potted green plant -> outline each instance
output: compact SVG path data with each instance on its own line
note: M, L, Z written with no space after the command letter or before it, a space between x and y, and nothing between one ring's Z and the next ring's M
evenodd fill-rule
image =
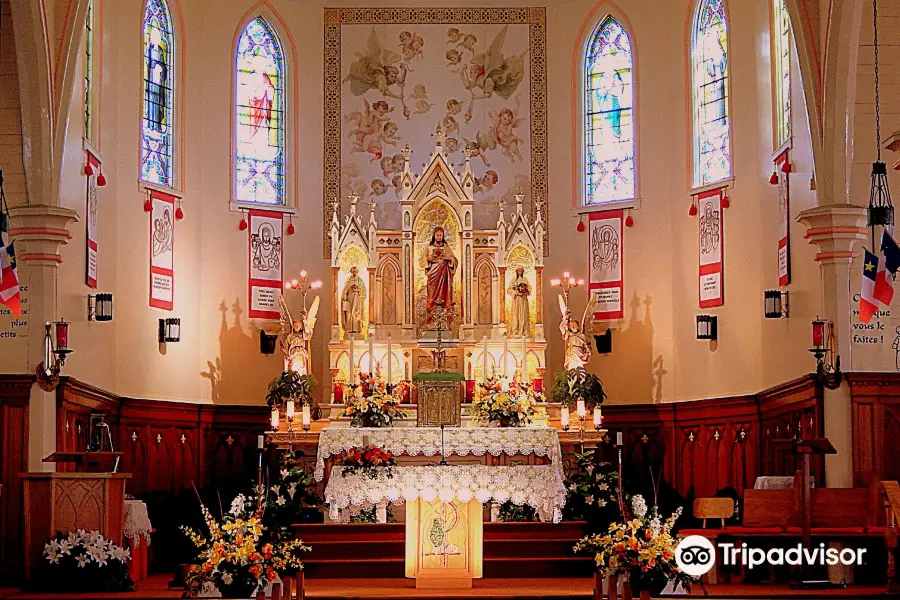
M568 371L558 371L554 373L554 384L551 394L554 402L562 404L572 408L576 406L578 400L583 400L587 411L592 411L594 407L603 403L606 398L602 383L598 377L583 368L579 367Z
M266 399L267 404L271 407L280 405L292 398L296 400L305 401L311 400L311 395L314 391L317 384L316 379L311 375L306 374L302 375L294 371L285 371L270 382Z

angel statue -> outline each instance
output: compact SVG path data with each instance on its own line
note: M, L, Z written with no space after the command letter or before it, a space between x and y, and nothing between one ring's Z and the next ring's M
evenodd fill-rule
M559 328L565 345L565 351L564 364L567 371L580 368L584 368L591 358L591 347L584 332L588 316L593 303L588 302L580 323L572 318L571 312L563 295L558 295L562 318Z
M284 359L284 371L293 371L301 375L307 375L311 372L310 351L309 343L312 337L317 317L320 298L316 296L309 311L303 310L299 319L292 319L290 312L283 296L279 297L279 306L281 329L281 339L280 346Z

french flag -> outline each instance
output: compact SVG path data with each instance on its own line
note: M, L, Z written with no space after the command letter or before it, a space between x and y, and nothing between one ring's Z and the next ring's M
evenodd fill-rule
M863 265L862 287L859 305L859 320L864 323L869 323L872 317L877 312L878 308L874 294L879 261L878 257L865 249L865 259Z
M887 231L885 230L882 237L881 250L884 260L882 265L877 269L873 293L874 297L886 307L890 306L894 293L893 284L894 276L900 267L900 248Z

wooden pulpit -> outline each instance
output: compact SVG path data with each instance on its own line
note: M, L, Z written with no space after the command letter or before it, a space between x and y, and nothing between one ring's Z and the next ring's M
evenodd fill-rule
M464 502L455 499L447 502L437 499L429 501L418 499L406 502L406 548L405 571L406 577L416 579L416 588L449 588L462 589L471 588L473 578L482 578L483 566L483 507L477 499Z
M78 530L95 531L117 544L123 544L125 509L125 485L131 474L121 473L56 472L21 473L24 490L25 525L24 532L24 558L26 579L30 579L40 560L44 544L59 531L65 533Z

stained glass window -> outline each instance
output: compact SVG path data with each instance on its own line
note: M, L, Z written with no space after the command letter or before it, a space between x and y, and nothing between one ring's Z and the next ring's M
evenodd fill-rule
M774 0L773 21L773 81L775 105L774 110L775 132L775 144L778 149L791 138L791 29L789 17L784 0Z
M165 0L147 0L143 22L144 64L143 69L144 81L142 117L141 178L144 182L173 187L173 53L174 38L171 17Z
M730 151L730 120L728 110L728 64L727 27L724 0L700 0L694 28L691 52L692 66L693 113L693 139L694 151L693 172L694 186L701 186L730 178L732 171L732 163Z
M84 54L84 138L92 140L93 95L92 81L93 75L93 69L94 37L93 33L94 25L93 20L94 16L93 5L93 1L89 0L87 10L85 25Z
M242 33L237 46L236 67L235 201L269 204L283 204L285 195L284 92L284 61L281 46L274 31L262 17L257 17L248 24Z
M584 204L592 204L631 199L635 197L633 114L633 64L630 38L627 32L617 20L608 15L601 23L588 43L585 61L585 191Z

